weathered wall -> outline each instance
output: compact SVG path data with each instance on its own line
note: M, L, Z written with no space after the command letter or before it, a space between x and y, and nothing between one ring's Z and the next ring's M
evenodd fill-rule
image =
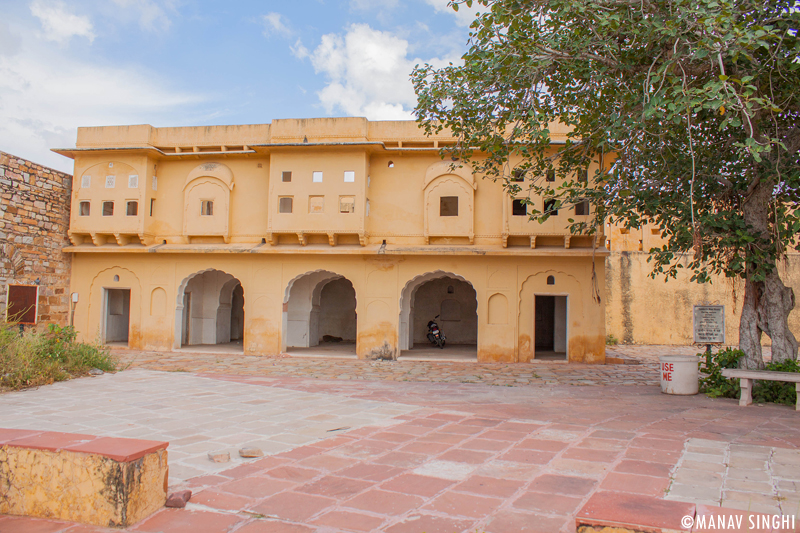
M477 303L475 290L469 283L450 278L443 278L426 282L418 288L414 296L413 309L413 331L415 344L429 344L427 337L428 330L427 323L437 315L441 315L437 320L445 335L447 344L476 344L478 331ZM449 286L453 289L453 293L448 293Z
M738 345L738 330L744 283L716 276L711 284L700 284L689 281L691 272L682 272L677 279L671 279L665 282L663 277L653 279L649 277L653 265L647 262L648 253L642 252L613 251L606 259L606 331L624 344L693 344L692 315L694 305L725 305L726 344ZM792 287L796 295L800 296L800 253L787 255L787 260L779 265L779 271L785 284ZM796 337L800 338L800 310L796 307L790 314L789 325ZM763 343L768 345L771 341L764 335Z
M5 312L7 284L33 285L39 278L38 311L38 321L66 324L69 318L69 295L70 255L61 252L62 248L69 245L67 234L70 216L70 204L71 176L0 151L0 308Z

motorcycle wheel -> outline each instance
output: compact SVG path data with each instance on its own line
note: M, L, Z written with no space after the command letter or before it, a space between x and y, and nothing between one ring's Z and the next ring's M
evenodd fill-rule
M437 339L437 343L440 349L443 349L444 347L444 340L440 337L438 338Z

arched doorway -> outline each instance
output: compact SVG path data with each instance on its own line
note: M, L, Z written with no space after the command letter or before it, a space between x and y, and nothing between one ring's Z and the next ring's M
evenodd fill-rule
M283 329L282 341L284 351L298 355L306 354L340 356L356 356L357 323L355 290L351 282L343 276L329 271L314 271L294 278L288 285L284 297Z
M438 357L477 360L478 325L477 308L477 294L472 284L462 277L451 273L437 271L418 276L407 283L401 295L400 309L400 341L401 357ZM442 350L435 348L427 338L428 329L426 324L438 314L437 322L446 336L446 347Z
M194 350L208 350L211 345L215 351L220 350L236 352L243 352L244 328L244 292L240 281L232 275L219 270L211 269L190 275L179 287L176 311L175 348L190 347Z

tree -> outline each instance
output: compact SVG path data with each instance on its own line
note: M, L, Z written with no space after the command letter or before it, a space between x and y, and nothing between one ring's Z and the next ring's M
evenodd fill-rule
M675 277L680 268L692 269L691 281L708 282L715 273L745 279L739 345L747 355L741 363L748 368L762 368L761 332L771 336L773 360L796 359L798 344L786 321L795 303L793 291L784 285L776 268L789 248L799 249L800 119L800 9L794 0L477 0L482 13L473 23L463 64L436 68L418 65L411 76L418 98L416 118L429 134L449 128L459 141L446 154L469 164L489 179L502 180L509 192L518 192L518 184L510 180L510 167L537 176L530 193L554 198L558 207L588 199L594 207L591 225L571 221L571 232L595 232L606 220L634 228L650 222L663 228L667 245L650 250L654 276ZM611 167L594 172L588 183L572 177L553 189L541 177L554 167L565 176L577 176L592 160L613 158ZM552 154L549 126L558 121L572 129L565 144ZM473 0L455 0L450 6L471 5ZM546 220L548 213L532 209L533 216Z

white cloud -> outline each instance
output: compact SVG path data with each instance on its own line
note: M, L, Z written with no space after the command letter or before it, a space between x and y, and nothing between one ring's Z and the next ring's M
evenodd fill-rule
M171 25L171 20L166 11L175 11L176 0L165 0L160 3L155 0L113 0L113 2L119 9L127 11L124 13L116 13L124 18L131 16L137 17L139 25L142 29L149 31L166 31Z
M65 44L72 36L86 37L91 43L95 37L92 24L88 17L76 15L69 12L64 2L59 0L48 2L41 0L34 0L30 5L30 12L41 21L45 39Z
M294 45L290 47L292 54L299 59L304 59L310 56L309 50L303 45L301 40L299 38Z
M372 120L396 120L412 118L411 111L415 104L416 98L409 77L415 64L424 62L419 59L412 60L407 57L409 42L391 33L372 29L367 24L352 24L344 35L328 34L323 36L319 45L309 56L316 73L323 73L328 79L328 84L317 94L328 115L341 112L353 116L365 116ZM443 60L435 58L426 61L440 65Z
M275 35L286 37L290 36L292 32L288 25L284 22L287 19L279 13L275 12L271 12L262 16L262 18L264 25L264 35L268 37Z
M474 2L473 7L468 7L464 4L459 4L459 10L455 11L452 7L448 5L449 0L424 0L430 5L435 8L436 11L442 13L448 13L454 16L456 19L457 24L467 27L472 23L478 13L478 4Z
M88 64L35 42L23 42L21 49L16 55L0 56L0 132L0 145L4 151L68 172L72 172L72 162L51 152L49 148L74 146L77 126L121 124L136 124L155 120L168 121L191 105L203 101L202 95L181 93L170 89L150 72L137 68Z

